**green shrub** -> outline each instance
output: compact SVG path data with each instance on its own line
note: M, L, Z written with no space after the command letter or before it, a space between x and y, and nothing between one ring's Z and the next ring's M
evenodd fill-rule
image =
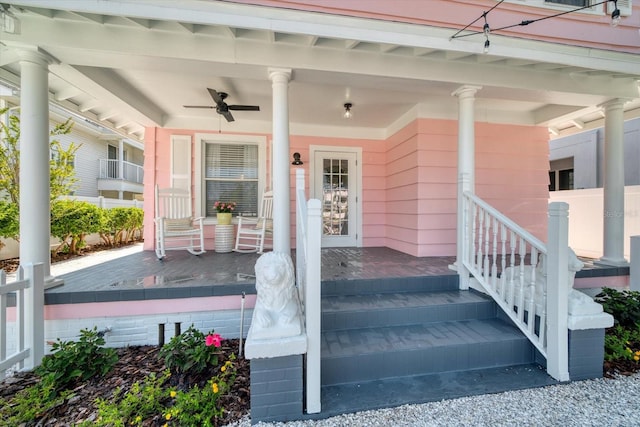
M73 254L77 254L81 248L85 244L84 239L87 234L96 233L100 231L104 220L101 210L97 207L87 202L83 202L74 200L55 200L51 206L51 234L59 239L61 243L55 250L56 253L61 250L65 250Z
M59 339L52 346L53 353L44 357L40 366L36 369L36 373L42 377L51 377L56 391L68 388L80 381L85 381L95 376L103 376L113 368L118 359L115 349L101 347L106 343L104 339L95 327L91 330L84 329L80 331L80 337L77 342L71 341L66 342Z
M19 391L8 399L4 399L0 398L0 426L7 426L32 425L33 421L39 418L51 409L63 403L73 392L69 390L60 393L56 393L55 384L52 376L45 376L40 382Z
M215 420L223 416L224 412L224 408L220 407L218 402L219 398L229 392L237 374L237 370L233 362L236 359L233 356L220 367L220 373L209 380L206 385L200 388L196 385L187 391L175 391L170 393L170 396L175 399L172 406L167 409L163 415L168 425L185 426L202 426L207 427L216 425Z
M103 220L99 231L101 238L106 245L112 246L118 244L129 243L135 239L136 233L140 234L143 226L144 213L143 209L131 207L117 207L119 208L102 209Z
M131 389L127 391L121 396L122 390L117 388L111 400L101 399L97 399L95 403L98 409L98 414L97 419L93 422L86 421L83 425L86 425L122 427L130 425L139 426L148 418L161 413L166 409L162 402L170 398L170 392L163 387L170 375L170 371L165 371L162 375L158 376L154 373L149 374L141 385L137 380L131 387Z
M615 324L626 328L635 329L637 324L640 323L640 292L627 290L619 291L609 288L603 288L601 293L595 296L595 301L602 304L604 311L610 314L614 317Z
M172 338L171 341L163 346L159 353L159 357L164 359L165 365L170 369L172 373L183 374L189 373L196 374L203 372L208 367L217 366L219 352L215 350L220 346L220 336L212 331L206 336L192 325L186 331L179 335Z
M0 237L18 239L19 233L19 212L18 207L15 203L0 200Z

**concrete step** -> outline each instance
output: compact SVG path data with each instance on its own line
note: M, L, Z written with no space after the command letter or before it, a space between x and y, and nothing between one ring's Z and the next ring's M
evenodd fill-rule
M526 338L516 328L496 318L420 324L413 324L368 328L335 330L324 332L322 338L321 378L323 386L359 382L398 377L470 370L533 363L535 357L533 348Z
M492 318L496 316L496 305L491 299L476 292L454 290L438 292L411 292L376 294L327 296L322 298L322 327L323 331L378 327L429 323L449 321Z

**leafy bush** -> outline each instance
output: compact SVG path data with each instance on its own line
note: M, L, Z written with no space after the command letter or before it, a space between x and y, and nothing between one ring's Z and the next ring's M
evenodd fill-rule
M42 377L51 377L56 391L68 388L79 381L85 381L95 376L103 376L113 368L118 359L115 349L101 347L106 343L104 339L95 327L91 330L84 329L80 331L80 337L78 342L70 341L66 342L59 339L52 346L53 353L44 357L40 366L36 369L36 373Z
M87 234L96 233L100 231L104 220L101 210L97 207L87 202L83 202L74 200L55 200L51 206L51 234L59 239L61 243L54 251L58 253L61 249L73 254L77 254L81 248L85 244L84 239Z
M136 233L140 234L143 226L144 212L142 209L133 207L116 207L118 208L102 209L103 220L99 231L101 238L106 245L111 246L118 244L129 243L135 239Z
M605 360L609 361L622 360L627 360L636 362L640 361L640 326L636 326L635 329L628 329L618 325L608 331L605 337Z
M164 412L164 419L169 423L179 426L212 426L216 425L215 420L223 416L224 408L220 407L218 403L218 398L226 394L230 389L236 378L237 371L233 362L234 356L220 367L220 373L210 379L204 387L200 388L196 385L187 391L181 391L173 392L169 395L175 399L173 405Z
M57 394L52 376L47 376L34 385L21 390L14 395L8 400L0 398L0 426L10 426L29 425L43 414L55 407L61 404L71 395L72 391L68 390Z
M192 325L186 331L179 335L172 338L171 341L163 346L159 353L159 357L164 359L165 365L170 369L172 373L185 374L189 373L196 374L203 372L208 366L217 366L219 352L215 349L220 347L220 336L212 331L206 336Z
M18 206L14 203L6 201L0 201L0 237L18 239L19 233L19 213Z
M602 292L595 296L595 301L602 304L604 311L610 314L614 317L615 324L626 328L635 329L640 321L640 292L627 290L619 291L609 288L603 288Z
M88 426L107 426L122 427L130 425L142 425L146 419L164 411L165 407L162 402L168 399L170 395L169 391L164 389L163 387L170 375L170 371L165 371L162 375L157 376L153 373L149 374L141 385L137 380L126 393L121 397L122 390L117 388L111 400L99 399L95 402L98 409L98 414L97 418L94 422L88 421L82 424Z

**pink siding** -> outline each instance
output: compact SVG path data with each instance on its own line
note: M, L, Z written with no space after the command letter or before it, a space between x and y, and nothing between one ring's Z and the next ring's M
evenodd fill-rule
M404 22L452 29L451 35L477 19L484 12L496 5L497 0L430 0L426 1L408 0L379 1L363 0L324 0L320 3L316 0L234 0L235 2L358 17L362 17L397 22ZM640 5L635 1L632 16L624 17L618 27L610 28L610 14L571 13L525 26L517 26L513 28L496 32L496 34L547 41L555 43L589 47L633 53L640 53L640 47L637 42L638 32L640 25ZM552 9L505 2L488 14L488 22L492 29L517 24L524 20L534 20L555 14L566 9ZM470 30L481 31L484 21L480 19Z
M290 136L290 152L301 152L308 194L309 170L310 164L309 145L344 147L360 147L362 151L362 168L363 246L386 246L416 256L442 256L455 254L457 196L457 120L420 119L411 123L386 140L311 137L295 135ZM476 123L476 193L502 212L540 238L545 240L548 190L548 152L547 129L538 127ZM145 220L145 249L153 249L153 223L152 214L154 176L163 185L167 185L169 172L169 143L171 134L194 135L194 131L160 129L151 129L146 144L145 175L151 182L145 182L145 208L151 208ZM291 227L292 245L295 248L295 167L291 167ZM214 245L214 226L207 226L206 247L210 250Z

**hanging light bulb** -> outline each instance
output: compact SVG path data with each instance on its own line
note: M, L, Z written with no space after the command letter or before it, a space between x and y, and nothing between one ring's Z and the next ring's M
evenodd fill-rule
M488 38L485 41L483 51L484 54L487 54L489 52L490 46L490 42Z
M611 14L611 18L610 25L613 27L617 27L620 22L621 18L621 14L620 11L617 6L617 0L609 0L614 2L614 9Z
M486 37L487 36L488 36L490 32L490 27L488 23L486 21L483 27L483 31Z
M350 119L352 116L351 107L352 109L352 103L345 103L344 105L345 111L343 115L344 118L346 119Z

